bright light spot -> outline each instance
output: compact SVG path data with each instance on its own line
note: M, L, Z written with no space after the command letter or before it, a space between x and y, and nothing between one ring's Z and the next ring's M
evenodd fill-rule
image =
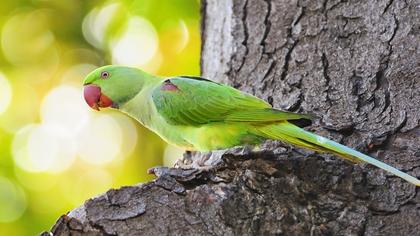
M117 12L120 7L121 9L121 4L117 3L113 3L105 6L101 9L95 8L87 15L83 21L82 26L83 35L89 43L98 48L103 49L105 46L106 32L109 26L112 21L113 17Z
M41 106L41 124L26 126L16 133L12 146L13 156L16 163L21 169L31 172L60 172L68 168L73 162L76 156L80 156L81 159L91 164L100 165L108 163L120 156L128 156L134 149L137 142L137 132L132 120L122 114L116 113L97 114L90 112L82 97L81 89L66 85L63 85L52 89L44 99Z
M160 35L162 39L162 41L167 41L172 43L168 44L165 44L161 45L163 49L163 51L165 51L176 54L181 52L188 44L189 38L190 37L188 28L184 20L180 20L176 21L169 21L163 25L163 29Z
M53 33L49 29L48 21L49 21L47 10L37 10L35 11L19 12L15 14L7 20L3 27L1 43L5 58L10 62L16 65L19 65L31 63L36 64L45 71L49 71L50 68L44 68L48 66L52 66L55 68L58 63L58 53L55 44L55 38Z
M157 72L158 72L163 61L163 56L159 49L152 59L147 62L147 63L142 65L141 68L149 73L153 74Z
M23 190L17 185L12 182L6 178L0 176L0 222L11 222L16 220L21 217L25 210L27 205L25 194Z
M28 143L29 159L34 167L39 171L60 172L68 168L74 160L75 154L74 144L67 139L63 137L58 136L59 127L42 125L33 130L28 139Z
M6 112L1 116L0 127L8 132L12 134L16 133L21 128L29 123L33 123L38 117L39 107L39 97L34 87L25 82L20 80L22 78L11 73L8 77L16 79L13 84L13 92L12 99L8 107ZM0 93L0 98L2 95Z
M183 20L180 20L179 22L179 26L180 36L178 42L177 46L176 44L176 49L178 53L182 51L187 45L189 40L189 32L187 26Z
M35 125L27 125L18 131L15 135L12 144L12 152L15 163L21 168L27 171L34 171L34 169L28 158L28 148L27 144L28 142L28 138L30 134L37 126Z
M183 155L185 152L185 150L172 145L167 145L164 152L163 165L167 167L173 167L177 160L182 159Z
M41 106L41 118L43 123L48 124L48 126L54 126L55 128L54 132L63 137L73 137L78 134L87 122L89 118L89 114L88 107L83 99L82 90L78 88L66 85L63 85L52 89L44 99Z
M141 17L136 16L129 19L127 27L120 37L111 41L110 48L112 52L113 62L115 64L121 64L135 66L140 66L145 64L153 58L158 49L158 36L152 24L147 20Z
M70 67L68 70L66 70L62 77L62 82L68 84L80 87L82 83L82 79L89 73L95 69L97 68L97 66L90 64L81 64ZM81 93L81 91L79 88L79 92Z
M14 160L19 167L30 172L60 172L68 168L73 162L75 155L75 146L72 141L64 137L60 136L57 127L44 125L30 125L25 127L16 134L12 144L12 151Z
M129 156L133 151L137 143L137 131L132 119L120 113L113 113L112 115L118 123L119 127L120 127L122 132L124 135L120 153L125 156Z
M79 148L78 152L81 158L85 161L89 163L98 165L105 164L110 162L116 158L120 152L122 143L122 132L120 127L115 119L108 115L95 115L89 122L82 131L79 139L78 140Z
M0 114L4 112L8 107L11 101L12 95L12 90L11 86L9 82L4 75L0 72Z

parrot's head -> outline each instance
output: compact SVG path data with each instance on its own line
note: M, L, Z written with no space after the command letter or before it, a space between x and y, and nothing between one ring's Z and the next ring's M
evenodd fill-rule
M84 96L85 100L90 107L96 110L107 107L117 108L126 102L130 100L141 91L146 80L151 76L136 68L128 67L124 66L108 65L96 69L87 75L83 83L84 87Z

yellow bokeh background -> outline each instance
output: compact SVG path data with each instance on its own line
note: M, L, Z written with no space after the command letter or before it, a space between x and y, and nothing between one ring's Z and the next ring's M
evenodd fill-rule
M85 104L82 95L82 81L85 75L97 67L108 64L120 64L136 66L148 72L162 76L185 75L199 75L199 55L200 47L199 24L199 0L116 0L112 1L92 0L2 0L0 7L0 235L34 235L50 228L59 216L80 205L87 199L110 189L144 182L153 179L145 170L158 165L170 165L182 155L182 150L166 145L159 137L142 127L132 119L116 111L94 111Z

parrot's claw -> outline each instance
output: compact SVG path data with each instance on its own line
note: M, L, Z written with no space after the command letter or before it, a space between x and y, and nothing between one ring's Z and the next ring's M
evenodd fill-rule
M195 163L189 165L183 164L182 162L180 163L176 163L174 167L177 168L179 168L185 170L198 170L200 172L209 172L212 168L213 170L214 166L202 166Z
M204 166L204 162L194 162L190 164L186 164L182 161L184 160L179 160L175 163L174 167L176 168L187 169L195 169L204 170L208 170L212 168L213 168L213 166L205 165Z
M192 164L186 164L184 163L184 159L179 159L175 162L174 166L175 168L188 169L192 169Z
M206 153L200 159L196 160L186 159L185 157L178 160L176 162L174 166L175 168L188 169L195 169L201 171L206 171L206 172L215 167L211 165L206 165L206 161L211 157L211 153Z

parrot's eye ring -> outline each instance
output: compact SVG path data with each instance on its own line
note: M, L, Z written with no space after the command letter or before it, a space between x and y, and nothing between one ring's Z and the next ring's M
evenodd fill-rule
M104 79L108 78L110 74L108 73L110 72L104 71L102 72L101 73L101 78Z

